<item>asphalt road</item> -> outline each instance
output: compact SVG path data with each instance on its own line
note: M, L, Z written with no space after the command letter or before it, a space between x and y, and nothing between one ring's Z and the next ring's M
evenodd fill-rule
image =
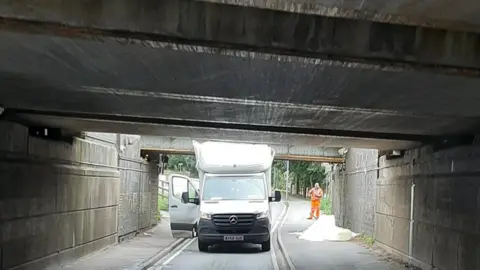
M281 233L284 245L291 260L294 265L296 270L312 269L333 270L350 270L354 269L361 270L404 270L406 266L396 263L387 261L379 257L372 251L352 242L339 242L327 241L315 242L299 239L300 234L315 222L307 219L310 207L308 201L297 200L295 201L290 201L290 209L286 220L279 232Z
M252 270L257 269L261 270L274 269L272 264L271 253L274 249L273 245L271 252L262 252L259 245L246 244L230 245L222 246L220 245L211 247L208 253L199 252L197 246L197 239L189 239L188 245L160 261L150 268L151 270L168 269L194 269L198 270L229 269L239 269ZM281 203L272 203L272 216L275 223L285 206Z
M315 222L307 219L309 212L309 202L291 198L287 217L283 225L277 227L287 254L296 270L310 269L335 270L349 270L353 269L366 270L405 270L405 266L384 260L371 251L353 242L332 242L328 241L316 242L299 239L301 234ZM262 270L275 269L272 263L272 251L276 254L279 260L277 246L273 244L271 252L261 252L258 245L243 244L211 247L209 253L198 252L197 239L188 239L186 245L182 246L155 264L150 270L169 269L197 269L201 270L222 269L241 269L250 270L257 269ZM282 203L272 203L272 214L276 222L284 207ZM284 269L280 260L278 269Z

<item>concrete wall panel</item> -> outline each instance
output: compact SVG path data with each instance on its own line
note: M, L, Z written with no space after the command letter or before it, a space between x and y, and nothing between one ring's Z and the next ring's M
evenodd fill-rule
M378 214L378 212L376 216L375 233L375 240L380 242L388 246L392 246L393 240L393 235L394 217L393 217L389 215Z
M403 157L388 160L385 155L379 158L378 178L376 178L375 215L375 238L377 243L408 261L411 253L411 262L426 269L442 269L449 270L480 269L480 155L479 157L480 146L473 145L453 148L434 152L432 147L427 146L405 152ZM348 172L360 168L357 172L363 170L359 164L369 164L368 160L363 162L362 157L375 161L375 157L368 157L366 150L350 149L347 159L347 171L343 186L346 191L341 199L336 198L342 195L342 187L334 187L335 194L334 205L343 200L347 206L343 212L336 210L338 206L334 206L335 214L341 214L348 228L358 228L358 214L365 210L364 206L350 205L353 199L364 204L366 198L358 198L358 195L370 197L356 174ZM410 230L412 230L411 251L409 249ZM410 195L414 184L414 198ZM410 216L413 215L413 223Z
M58 183L57 188L57 210L62 212L111 206L118 206L118 200L119 184L118 177L118 171L117 173L117 177L100 177L80 175L58 175L57 178Z
M117 206L102 208L85 211L71 212L60 215L59 220L60 223L59 228L62 233L63 234L58 236L59 250L61 250L84 244L104 237L116 234L117 226Z
M117 224L118 200L120 177L117 167L118 162L116 149L108 145L77 138L71 143L39 139L28 136L27 128L16 124L0 122L0 219L2 223L0 230L0 246L2 251L0 258L0 269L42 269L49 262L58 262L62 258L73 259L112 244L116 242Z
M377 150L357 149L349 149L346 156L346 169L344 173L336 173L339 179L334 181L334 209L335 215L339 216L336 221L337 225L349 228L353 231L367 234L373 236L374 232L375 218L375 198L377 195L375 188L375 184L377 177L377 158L378 154Z
M46 166L37 165L28 166L29 159L21 158L6 162L0 161L0 220L6 220L52 213L55 211L56 195L55 191L56 183L55 175L50 174Z
M411 184L414 184L412 242L412 262L422 267L440 269L479 269L478 254L480 247L479 237L480 211L479 203L480 185L478 178L480 174L480 159L477 154L480 149L477 145L459 147L435 152L429 146L418 149L407 151L403 158L388 160L384 157L380 157L380 177L377 181L377 222L376 235L377 241L402 253L404 258L408 259L408 238L410 230L409 225L410 220ZM387 204L391 204L393 211L392 218L393 226L386 226L381 217L391 211L384 211ZM390 189L389 193L383 189Z
M156 219L151 216L157 216L157 200L158 189L152 190L151 185L152 181L158 181L158 173L150 175L150 168L157 169L154 164L149 164L139 157L140 149L139 141L126 148L124 152L120 153L119 162L119 166L121 175L119 203L118 228L119 241L130 238L140 231L150 227L156 223ZM128 135L120 135L119 142L123 143L128 140ZM153 203L152 198L156 198Z
M409 239L409 234L410 220L408 219L401 218L397 217L393 217L393 229L392 236L393 234L392 243L392 247L399 251L403 253L408 253Z
M75 246L74 248L63 250L59 252L52 256L48 256L39 260L33 261L10 269L13 270L29 270L48 269L49 266L54 265L58 265L65 261L74 260L81 257L85 256L94 251L99 250L107 246L116 241L117 235L111 235L86 244L82 245Z
M0 129L3 132L0 132L0 151L7 153L19 153L26 154L28 147L28 134L26 131L25 127L13 123L3 122L2 121Z
M11 267L52 254L58 251L58 246L59 230L59 219L58 215L50 215L40 217L21 219L6 222L3 226L2 232L3 238L3 242L2 269L8 269Z
M480 269L480 248L478 243L480 243L480 237L476 236L468 235L461 235L459 239L458 247L459 245L458 253L456 261L458 262L458 269Z
M333 172L333 176L332 177L333 181L332 188L332 209L335 219L336 226L345 227L345 223L346 221L345 217L346 213L346 199L345 195L346 183L345 184L346 179L345 174L341 166L336 166Z
M150 164L149 169L149 183L151 195L150 200L150 224L152 225L157 224L157 218L159 214L158 211L158 200L159 178L158 167L155 165Z
M116 147L117 145L118 134L111 133L91 132L87 132L85 138L89 140L89 141L93 141L98 143L107 145L111 147Z
M433 253L435 242L435 228L433 225L421 222L415 222L414 225L414 229L413 240L416 244L412 247L413 249L412 253L415 258L420 261L431 265L433 261Z

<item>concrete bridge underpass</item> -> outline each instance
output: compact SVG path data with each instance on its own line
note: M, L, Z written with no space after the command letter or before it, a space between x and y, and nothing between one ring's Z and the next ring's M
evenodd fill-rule
M344 163L344 158L341 154L341 148L324 147L303 145L305 146L297 145L268 144L275 149L276 153L275 159L288 160L298 160L333 163ZM183 154L194 155L194 150L191 138L179 138L150 136L142 136L139 142L142 156L148 155L150 157L155 158L155 155L164 154Z
M246 1L222 1L140 0L132 4L126 0L114 2L102 0L85 7L80 1L67 2L57 1L39 2L31 0L24 2L5 2L0 4L2 31L0 35L0 68L1 106L16 112L97 119L165 124L177 121L214 128L238 128L249 126L253 130L271 128L296 129L298 133L342 137L389 139L412 141L427 141L436 136L475 134L480 117L477 107L479 62L476 42L480 34L472 30L476 23L469 11L476 9L469 4L460 11L451 11L443 1L422 5L411 5L404 1L386 3L382 12L374 12L380 8L374 1L359 1L355 4L309 3L294 0L270 1L266 9Z
M137 141L122 148L128 134L254 142L282 145L306 145L329 148L348 147L345 165L334 178L333 204L338 224L373 237L377 244L396 256L425 269L480 269L480 220L479 146L476 134L480 134L480 46L480 3L467 0L448 1L372 0L333 1L279 0L264 1L226 0L189 1L185 0L0 1L0 120L0 269L43 269L64 264L134 236L158 224L157 166L140 158L140 145ZM285 231L300 231L309 227L300 213L309 205L295 202L297 207L286 216L285 227L276 227L290 247L291 262L300 268L319 267L318 252L305 252L307 245ZM325 251L320 263L337 258L335 267L369 265L368 269L388 269L384 263L361 255L369 251L346 244L310 244L309 249ZM244 263L250 268L274 269L269 254L215 255L223 269ZM165 258L169 267L211 269L212 260L188 246L176 258ZM390 156L386 151L401 150ZM96 269L90 265L81 269Z

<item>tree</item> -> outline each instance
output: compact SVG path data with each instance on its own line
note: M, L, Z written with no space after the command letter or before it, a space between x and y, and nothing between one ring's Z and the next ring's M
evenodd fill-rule
M272 185L275 189L284 190L285 190L286 186L286 169L285 164L283 160L275 160L273 161L272 170L273 175L272 180L273 181Z
M324 190L325 188L325 181L326 175L325 168L320 163L305 161L290 161L289 169L290 173L288 182L293 183L297 186L297 190L302 190L308 187L313 187L317 181ZM169 155L169 160L166 169L176 172L187 172L192 177L198 177L198 172L196 168L196 161L194 156L190 155ZM286 165L284 160L274 160L272 167L273 178L272 186L278 189L286 190Z
M188 172L191 177L198 177L198 172L196 168L196 161L194 156L190 155L169 155L169 160L167 164L166 169L169 170L176 172Z
M296 185L298 191L303 190L308 187L313 187L315 183L319 183L321 187L325 189L325 184L326 173L325 169L321 164L316 162L302 161L290 161L289 170L290 171L289 182ZM285 172L286 170L285 161L275 160L273 166L275 178L274 180L276 185L275 186L281 189L285 189L286 185Z

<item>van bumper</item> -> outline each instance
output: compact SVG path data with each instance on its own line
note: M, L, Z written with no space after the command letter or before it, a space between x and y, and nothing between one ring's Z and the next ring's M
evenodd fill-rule
M256 220L250 228L248 232L241 232L237 233L233 228L227 232L219 232L216 227L214 223L210 220L200 219L197 227L198 231L198 240L203 243L210 245L226 243L247 243L260 244L269 241L270 237L270 221L268 218ZM225 240L224 236L243 236L243 241L231 241Z

